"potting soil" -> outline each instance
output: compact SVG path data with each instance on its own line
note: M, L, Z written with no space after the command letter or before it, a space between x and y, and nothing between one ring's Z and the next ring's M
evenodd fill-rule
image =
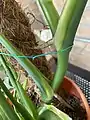
M80 101L80 99L73 95L71 95L63 89L61 89L59 93L58 92L58 98L55 98L57 97L53 97L52 104L59 109L69 115L72 119L73 120L87 120L86 112L82 105L82 101ZM40 94L36 85L33 83L34 84L30 87L28 87L27 92L27 93L30 98L38 108L42 103L41 99ZM60 97L60 99L57 99L59 98Z
M20 5L14 0L2 0L3 2L2 7L2 11L0 13L1 14L0 21L0 33L4 34L6 37L13 45L15 47L26 56L36 55L38 54L42 54L42 50L40 49L36 49L34 48L38 46L38 44L32 31L31 28L30 20L29 19L22 9ZM40 57L33 60L31 59L29 60L44 74L47 78L52 79L52 73L49 68L49 66L45 57ZM23 70L19 65L16 61L16 60L10 57L9 56L9 60L16 69L16 70L20 70L21 69ZM7 52L1 45L0 46L0 50L4 51L2 52Z

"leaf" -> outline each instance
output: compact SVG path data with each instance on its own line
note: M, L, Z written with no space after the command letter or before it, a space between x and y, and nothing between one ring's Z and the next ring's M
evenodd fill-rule
M1 108L0 106L0 120L9 120L6 116L2 109Z
M22 100L22 103L24 104L25 107L29 111L30 114L33 115L33 117L36 115L35 113L36 113L36 110L35 107L30 99L30 98L28 98L28 96L25 94L26 93L20 83L18 82L18 80L17 80L18 78L16 77L16 74L13 74L13 72L16 72L14 71L12 72L12 68L10 69L5 59L2 55L0 56L0 60L2 63L6 72L10 79L10 81L12 84L13 86L16 89L17 93L20 98L20 100ZM17 78L17 79L16 79Z
M2 117L1 113L0 116L0 120L4 120Z
M44 106L39 109L39 119L41 120L45 119L43 120L72 120L68 115L58 109L52 105L48 105L44 104Z
M27 95L25 90L23 88L19 81L17 81L18 90L20 98L21 103L23 104L33 118L37 118L37 113L36 108L33 103Z
M23 56L23 54L14 47L6 37L2 34L1 36L0 34L0 42L10 53L10 54L14 55L13 57L17 60L20 65L26 70L29 75L30 76L31 76L34 81L37 85L41 92L41 97L43 101L47 103L50 102L54 94L53 90L46 80L48 80L39 70L35 65L30 62L31 61L26 58L21 58L18 56ZM17 87L15 83L14 80L13 82L15 85L15 87ZM2 57L1 60L2 62L6 62L2 60ZM4 65L6 63L2 64L6 67L5 68L7 67ZM8 70L9 74L10 72L10 70ZM11 74L10 74L11 76L12 78L13 76Z
M17 116L9 104L7 103L5 98L1 91L0 92L0 106L2 110L9 119L10 120L19 120L18 116Z
M3 71L4 69L2 65L0 63L0 71Z
M22 116L25 118L25 120L36 120L32 118L32 117L29 113L25 108L24 106L18 103L17 100L15 98L13 98L13 96L10 94L9 90L6 87L4 84L2 80L0 80L0 85L5 93L12 102L15 107L16 110L18 110L19 113L21 113ZM4 101L6 100L4 100L2 101L2 99L5 99L3 98L4 96L2 97L2 93L0 92L1 94L0 94L0 103L1 103L3 109L6 112L6 110L8 110L9 109L9 105L6 104ZM9 110L9 114L13 114L10 112L10 110ZM6 107L3 107L4 104L6 105ZM15 111L13 111L13 109L12 110L13 112L14 112L15 115ZM2 97L2 99L1 98ZM4 102L4 103L3 102ZM8 113L8 112L7 112ZM12 120L13 120L13 119ZM18 120L18 119L17 120Z
M28 79L27 79L25 80L24 81L24 82L22 86L25 91L28 83Z
M39 8L41 9L44 15L46 20L50 27L53 35L53 37L56 31L57 25L59 19L59 15L53 3L53 0L36 0L37 3Z
M10 78L9 77L5 77L4 79L4 83L9 90L13 88L11 84L10 83Z

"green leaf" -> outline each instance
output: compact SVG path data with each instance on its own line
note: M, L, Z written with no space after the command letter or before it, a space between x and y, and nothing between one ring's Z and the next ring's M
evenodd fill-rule
M0 115L0 120L9 120L1 108L0 106L0 113L1 117Z
M0 120L7 120L2 118L2 114L0 114Z
M39 113L39 119L42 120L72 120L68 115L58 109L52 105L44 105L44 106L40 108Z
M7 102L1 91L0 92L0 106L2 110L5 114L9 120L19 120L18 116L17 116L11 107Z
M28 82L28 79L24 80L24 82L22 86L24 90L26 90Z
M53 1L51 0L37 0L38 6L40 7L44 14L45 18L50 26L51 30L53 34L54 35L56 31L59 18L59 15L54 5L53 6Z
M16 99L14 98L13 97L10 93L9 91L4 84L2 80L0 80L0 85L5 93L12 102L17 110L18 110L25 119L26 120L30 120L28 119L32 120L36 120L34 119L33 119L31 115L29 113L25 108L25 107L18 103ZM2 108L5 109L7 108Z
M19 81L17 81L17 84L19 93L20 99L22 103L31 115L32 117L37 118L37 111L33 103L27 95L25 90L23 88Z
M5 61L4 57L2 55L0 56L0 60L2 62L2 64L5 69L5 70L7 74L10 77L10 80L15 89L16 89L19 98L19 96L24 105L25 105L25 107L29 112L31 114L31 116L33 116L33 117L36 116L36 110L35 107L30 99L30 98L28 98L28 96L25 94L25 91L23 90L22 86L20 85L17 80L18 79L17 76L14 76L15 74L12 73L12 68L11 69L8 66L7 62ZM13 72L15 72L13 71ZM29 99L27 100L27 99ZM17 78L17 79L16 79Z
M2 65L0 63L0 71L3 71L4 69Z
M10 83L10 78L8 77L4 77L4 83L9 90L13 88L11 84Z
M17 60L19 64L23 67L32 78L34 80L41 92L41 96L43 101L46 102L50 102L50 101L52 98L54 93L53 92L52 88L51 87L46 80L48 79L38 70L39 69L34 66L36 65L34 65L30 62L31 61L26 58L21 58L16 56L23 56L23 54L18 51L8 40L4 35L0 35L0 43L11 53L9 54L15 55L13 57Z
M15 79L13 73L12 74L12 69L10 69L7 62L6 61L5 57L2 56L4 55L0 55L0 61L2 64L5 70L7 75L10 79L10 81L13 87L17 90L16 80L18 79Z

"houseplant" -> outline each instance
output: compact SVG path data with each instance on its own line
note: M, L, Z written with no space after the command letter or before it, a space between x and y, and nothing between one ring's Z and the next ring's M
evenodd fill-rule
M58 24L57 26L57 21L56 19L55 24L50 24L53 35L55 34L54 41L57 51L58 62L56 74L53 81L52 80L51 86L47 83L48 79L31 63L26 57L22 58L20 57L24 55L18 51L6 38L2 33L0 36L0 42L23 67L33 79L35 81L41 92L41 95L42 99L44 102L45 103L50 103L51 100L54 94L54 90L55 92L58 88L63 79L65 72L67 68L69 53L72 47L73 42L75 34L85 6L87 1L88 0L81 1L83 0L79 0L78 4L76 0L70 1L72 0L67 0L66 5L59 20ZM31 101L24 95L24 91L21 86L21 84L17 81L18 77L14 71L10 68L9 67L5 60L5 59L1 54L0 59L4 68L9 76L10 76L10 80L12 84L13 85L22 99L22 105L18 103L9 93L9 92L2 82L2 80L0 83L1 87L13 103L17 109L20 113L24 118L25 119L37 119L37 112ZM41 118L38 119L48 119L47 116L48 115L52 116L51 117L50 119L52 120L53 119L52 117L53 115L54 119L66 119L66 120L70 119L68 116L63 113L59 111L54 107L52 105L48 105L44 104L43 108L42 106L39 113L39 114ZM5 110L4 111L6 115L10 118L10 117L14 119L19 119L18 116L18 114L12 111L12 116L9 116L10 114L7 115L7 110L11 111L10 107L6 104L5 99L5 98L2 93L1 91L0 94L2 97L1 101L0 101L2 106L1 110L1 115L3 115L3 111L2 108L4 108L3 104L7 106L7 109ZM50 2L52 7L52 2L51 0L47 1L49 0L42 1L44 0L38 0L38 2L42 5L46 4L47 8L48 12L46 19L47 18L51 16L48 16L49 15L50 7L47 6L48 4L49 6ZM24 109L23 103L24 104L25 104L25 112ZM52 21L49 22L53 22L53 18L51 18ZM68 12L68 16L67 18L67 13L65 12ZM56 26L57 30L53 28L55 28ZM21 120L21 116L19 116L20 118ZM56 13L56 11L54 8L53 11L54 9ZM55 25L55 27L52 26ZM72 35L71 33L72 30ZM20 109L17 108L22 108Z

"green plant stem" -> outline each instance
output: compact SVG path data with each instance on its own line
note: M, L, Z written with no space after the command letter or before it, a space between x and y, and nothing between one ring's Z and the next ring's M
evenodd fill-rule
M53 95L54 94L52 89L46 80L48 78L45 78L43 74L26 58L19 58L16 56L22 56L24 55L20 53L10 42L6 39L4 35L0 35L0 43L11 53L9 54L14 54L14 57L23 68L27 71L30 76L30 78L31 76L39 88L41 92L41 96L43 101L46 102L48 102L52 99Z
M38 3L43 12L46 19L48 23L49 24L53 35L55 34L58 22L59 18L59 15L56 9L53 4L52 0L37 0Z
M84 10L86 4L88 0L79 0L77 3L77 0L67 0L65 7L61 15L58 26L57 27L56 33L54 39L55 44L57 51L61 51L60 50L68 48L68 47L73 45L74 38L79 24L80 20ZM61 83L62 83L65 73L67 69L68 63L69 54L71 50L72 49L68 50L59 54L57 54L58 61L57 65L57 69L54 80L53 80L52 84L52 88L55 90L57 90Z
M29 113L25 108L26 107L24 107L20 104L17 102L18 101L14 99L12 95L11 95L9 91L6 87L1 79L0 80L0 85L3 90L8 97L12 102L16 108L21 114L25 119L26 120L30 120L28 119L32 120L36 120L34 119L33 119L31 115Z
M9 120L19 120L19 118L18 117L12 109L10 105L8 104L7 104L6 100L1 91L0 92L0 107L5 114L7 118L8 117Z

